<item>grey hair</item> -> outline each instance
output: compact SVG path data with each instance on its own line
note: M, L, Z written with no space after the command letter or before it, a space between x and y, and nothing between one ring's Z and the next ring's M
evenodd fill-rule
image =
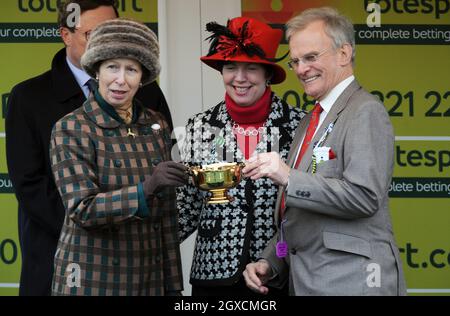
M350 20L345 16L340 14L336 9L329 7L322 7L320 8L313 8L305 10L305 11L289 20L286 24L286 37L288 42L293 35L298 31L302 30L307 27L311 23L317 21L323 21L325 25L325 33L332 39L335 50L348 43L352 48L352 62L354 62L356 53L355 36L354 26Z

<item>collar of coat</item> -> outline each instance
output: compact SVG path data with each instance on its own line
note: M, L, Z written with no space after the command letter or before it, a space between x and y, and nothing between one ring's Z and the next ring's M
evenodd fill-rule
M56 53L52 61L52 66L51 70L53 90L55 94L55 98L60 102L65 102L73 98L82 97L83 101L85 99L81 89L79 86L66 61L66 48L62 48L61 50Z
M272 100L271 109L268 117L265 124L266 127L281 127L285 124L289 123L290 119L290 111L291 109L289 105L283 101L276 95L272 92ZM220 128L225 128L227 124L231 126L231 117L226 108L225 102L223 101L214 108L210 119L208 123L212 126Z
M228 112L224 100L216 106L193 117L191 124L192 132L201 137L201 141L207 143L214 142L215 134L208 129L215 130L219 128L220 132L219 136L223 137L224 143L222 147L223 153L223 157L227 157L227 153L233 153L234 161L243 161L244 157L236 142L233 131L231 117ZM291 112L293 109L287 104L272 92L272 100L270 113L265 123L267 133L264 133L256 148L256 152L265 152L272 151L273 144L278 143L280 150L290 143L292 139L291 135L295 127L291 127ZM203 163L209 163L217 160L216 153L203 148L201 159ZM195 142L200 140L195 135L192 140ZM196 157L195 153L191 152L189 157ZM278 128L278 134L274 132L274 128ZM191 147L191 151L195 148Z
M122 125L126 127L126 124L120 122L113 118L110 114L103 110L95 99L92 92L83 105L83 109L87 116L92 121L97 125L102 128L114 129ZM152 115L153 111L144 107L139 101L135 99L135 105L141 107L141 111L138 111L139 115L135 123L132 124L152 126L151 125L155 124L161 123L156 119L155 115Z

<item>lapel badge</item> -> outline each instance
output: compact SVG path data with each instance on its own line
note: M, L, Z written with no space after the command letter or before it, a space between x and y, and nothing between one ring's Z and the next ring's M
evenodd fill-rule
M221 136L218 136L214 139L213 144L216 146L223 147L225 143L225 139Z
M161 126L157 123L155 123L151 125L151 127L154 133L159 134L159 132L161 128Z
M132 132L131 128L128 128L127 131L127 136L129 136L133 138L137 137L136 136L136 134Z

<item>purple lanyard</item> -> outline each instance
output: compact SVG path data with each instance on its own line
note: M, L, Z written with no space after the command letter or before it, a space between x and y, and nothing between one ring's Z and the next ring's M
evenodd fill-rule
M286 241L284 239L284 225L287 220L285 219L283 219L280 225L280 240L277 242L276 247L276 254L278 258L283 258L287 256L288 248Z

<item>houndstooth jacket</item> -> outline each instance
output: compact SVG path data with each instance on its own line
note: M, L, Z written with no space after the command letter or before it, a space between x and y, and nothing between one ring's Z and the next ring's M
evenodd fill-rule
M238 186L229 190L229 194L235 198L232 202L224 204L206 204L205 199L210 192L201 191L192 184L177 188L177 203L179 214L180 241L182 241L198 230L190 277L191 284L203 286L230 285L238 281L247 263L256 259L261 253L276 231L273 215L278 188L270 179L264 178L255 181L243 179ZM183 162L193 165L202 165L224 161L233 162L244 161L244 156L237 144L232 129L232 121L226 109L225 102L223 101L216 106L189 119L186 128L186 136L180 145ZM299 120L305 115L302 111L291 107L274 94L272 94L271 110L265 125L265 131L255 150L259 153L273 151L279 152L282 158L286 159Z
M101 108L92 95L82 106L58 121L53 128L50 154L55 181L66 209L66 216L56 251L52 295L167 295L182 290L182 275L178 233L178 224L174 189L166 189L164 193L146 201L140 184L146 175L150 175L154 166L161 161L170 160L170 148L171 144L168 125L160 114L151 110L142 108L136 122L128 126L115 120ZM128 135L128 127L135 136ZM157 123L161 129L152 129ZM140 213L144 206L146 212Z

